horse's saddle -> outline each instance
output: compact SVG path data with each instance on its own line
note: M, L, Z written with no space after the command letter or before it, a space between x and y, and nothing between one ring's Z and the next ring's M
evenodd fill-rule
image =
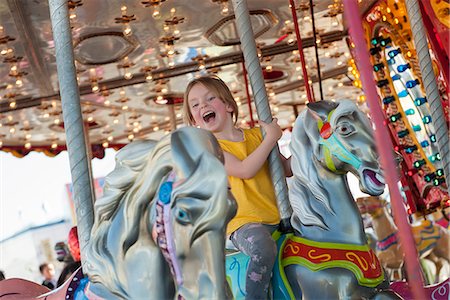
M371 248L367 245L356 245L313 241L293 235L286 239L282 246L281 260L281 264L285 266L293 264L301 265L313 271L318 271L334 267L347 269L353 273L361 286L374 287L379 285L384 279L384 274L380 262Z

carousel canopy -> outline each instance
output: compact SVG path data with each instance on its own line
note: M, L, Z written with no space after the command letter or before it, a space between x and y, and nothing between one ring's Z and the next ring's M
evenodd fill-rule
M257 119L253 103L250 111L247 101L246 85L251 90L244 77L243 61L231 1L223 0L168 1L140 0L68 0L73 46L84 121L95 156L101 157L103 148L110 147L119 148L134 139L160 138L164 134L183 124L181 107L185 86L193 77L208 74L216 74L227 82L240 106L239 123L248 127L252 118ZM65 149L65 137L56 67L55 51L50 19L48 1L4 0L0 4L0 149L22 156L34 150L54 155ZM279 120L282 127L289 128L297 114L307 101L296 38L293 17L287 0L256 1L248 0L248 4L272 112ZM296 11L304 49L309 80L313 83L315 99L360 99L361 90L353 85L353 76L349 70L350 54L346 39L347 33L342 20L342 4L338 1L314 1L311 9L309 0L296 1ZM363 10L371 5L365 2Z

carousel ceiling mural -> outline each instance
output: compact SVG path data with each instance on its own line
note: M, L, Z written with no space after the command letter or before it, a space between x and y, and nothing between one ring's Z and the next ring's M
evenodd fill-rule
M72 31L74 52L84 120L95 155L100 156L103 148L112 147L118 148L135 139L160 138L175 128L182 126L181 106L185 87L193 77L208 74L217 74L229 84L240 106L239 123L247 127L252 118L257 119L255 107L247 104L247 87L251 91L244 78L243 59L235 24L232 3L225 0L167 1L107 0L68 0ZM3 150L22 156L33 150L53 155L65 149L65 137L56 67L54 44L47 0L5 0L0 3L0 144ZM289 0L256 1L248 2L272 112L280 121L282 127L289 128L307 100ZM342 4L338 1L313 1L312 10L308 1L297 1L296 11L303 44L309 80L313 83L315 100L347 98L362 103L360 88L354 85L354 75L349 68L350 54L346 40L347 33L342 20ZM315 47L319 58L317 63Z

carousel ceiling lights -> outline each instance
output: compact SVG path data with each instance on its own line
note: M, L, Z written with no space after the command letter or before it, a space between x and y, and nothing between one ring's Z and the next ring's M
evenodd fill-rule
M115 19L115 23L121 23L123 26L123 32L124 36L128 36L132 35L132 30L130 24L131 22L136 20L136 18L134 14L132 15L127 15L127 8L124 4L121 8L121 17L116 17Z
M165 20L163 28L165 32L169 32L175 36L179 37L180 33L179 28L178 30L178 25L184 23L185 18L183 17L179 17L175 15L176 11L176 9L175 8L171 8L170 12L171 16L170 18Z
M228 0L212 0L213 3L218 3L221 7L221 15L226 16L228 15L229 11L229 5Z
M169 36L164 36L160 38L159 42L164 45L164 49L161 53L160 56L168 59L168 64L171 68L175 65L174 56L180 53L174 49L174 45L175 41L179 40L181 38L171 35L167 35Z
M98 76L97 77L97 72L96 68L90 68L89 71L89 81L91 85L91 89L93 93L97 93L99 90L99 81L103 79L102 77Z
M200 49L196 52L199 53L197 56L191 58L192 61L197 62L199 71L200 70L204 70L206 66L205 65L205 60L209 58L210 57L206 54L202 54L202 50Z
M72 26L72 28L74 24L77 16L75 12L75 9L78 7L83 5L82 0L68 0L68 1L69 19Z
M145 73L145 78L147 82L151 82L153 80L153 76L152 71L158 68L156 67L158 66L150 66L148 65L143 67L139 70L143 73Z
M123 70L123 75L124 79L129 80L133 77L133 75L130 70L135 64L127 58L129 57L127 55L123 60L121 64L120 62L117 66L119 70Z
M151 7L153 10L152 17L156 19L158 19L161 17L160 10L160 5L167 0L146 0L141 2L142 5L143 3L144 7Z
M4 56L8 53L9 47L8 49L7 43L15 40L15 38L5 34L4 27L2 26L0 26L0 50L0 55Z

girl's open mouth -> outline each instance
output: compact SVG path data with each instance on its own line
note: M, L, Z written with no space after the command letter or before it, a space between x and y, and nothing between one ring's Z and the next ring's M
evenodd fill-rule
M208 112L203 115L203 119L205 123L209 123L211 121L215 119L216 114L213 112Z

